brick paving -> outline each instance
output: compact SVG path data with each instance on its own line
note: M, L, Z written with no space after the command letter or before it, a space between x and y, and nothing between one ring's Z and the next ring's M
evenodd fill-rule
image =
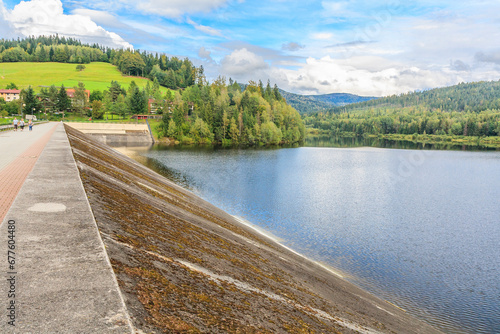
M0 302L0 309L0 333L131 333L135 333L116 279L86 196L63 124L52 123L40 126L38 133L9 133L0 135L0 194L3 219L0 225L0 251L5 253L5 259L0 262L0 271L9 272L9 279L0 279ZM15 251L11 255L12 262L7 261L7 245L15 245ZM16 292L8 297L11 291Z
M12 204L28 175L30 173L44 148L54 132L56 128L57 124L54 124L50 130L0 171L0 222L3 221ZM16 140L22 140L21 137L17 136ZM29 139L26 135L23 140Z

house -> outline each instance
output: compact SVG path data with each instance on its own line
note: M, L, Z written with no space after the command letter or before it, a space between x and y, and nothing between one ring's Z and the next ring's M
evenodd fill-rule
M143 120L148 119L160 119L163 117L160 115L135 115L131 116L131 119Z
M75 89L66 89L66 92L69 98L73 99L75 96ZM90 92L89 90L85 90L85 93L87 102L89 101L90 97Z
M7 102L20 99L20 90L12 89L0 89L0 98L2 98Z
M151 113L155 114L157 112L158 106L158 105L155 99L150 98L149 100L148 98L148 112Z
M165 100L156 100L152 98L148 98L148 113L155 114L160 110L163 108L168 108L168 112L170 113L173 108L173 101Z

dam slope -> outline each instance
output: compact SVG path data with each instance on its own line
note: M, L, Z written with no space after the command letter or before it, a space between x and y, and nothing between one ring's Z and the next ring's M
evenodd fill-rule
M94 140L74 129L66 126L66 130L87 196L134 327L140 333L177 333L181 332L212 333L440 333L429 325L410 316L399 308L360 289L318 264L305 258L246 226L230 215L111 148Z

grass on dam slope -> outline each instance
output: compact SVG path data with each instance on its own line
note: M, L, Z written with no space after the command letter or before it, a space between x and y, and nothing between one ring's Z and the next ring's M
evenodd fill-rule
M108 63L96 62L85 64L86 68L82 71L76 70L77 64L55 63L19 62L17 63L0 63L0 89L4 89L11 82L16 84L20 90L26 88L31 85L36 92L40 92L41 86L47 86L54 85L59 88L63 83L66 88L70 88L77 86L78 82L84 82L87 90L107 90L110 85L111 81L118 81L126 90L133 80L140 87L145 87L149 80L144 78L125 76L113 65ZM162 92L165 93L167 88L162 87Z

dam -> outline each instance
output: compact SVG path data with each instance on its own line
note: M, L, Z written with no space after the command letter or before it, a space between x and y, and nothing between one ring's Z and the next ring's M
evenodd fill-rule
M4 333L25 332L48 333L56 332L143 333L207 332L214 333L254 332L271 333L297 332L320 333L440 333L432 327L412 317L397 307L368 293L337 276L326 268L299 255L242 223L232 216L84 133L61 123L50 123L35 127L42 138L30 143L26 133L4 133L0 138L3 156L12 156L1 169L2 190L14 177L20 189L10 191L5 198L8 208L2 219L0 246L6 250L9 243L8 231L15 225L15 296L11 299L17 307L14 313L16 328L8 323L6 305L0 328ZM11 287L7 280L3 280L0 288L5 296ZM23 175L13 174L26 164L33 164ZM7 261L3 259L2 270L8 273ZM22 145L24 151L6 149Z

